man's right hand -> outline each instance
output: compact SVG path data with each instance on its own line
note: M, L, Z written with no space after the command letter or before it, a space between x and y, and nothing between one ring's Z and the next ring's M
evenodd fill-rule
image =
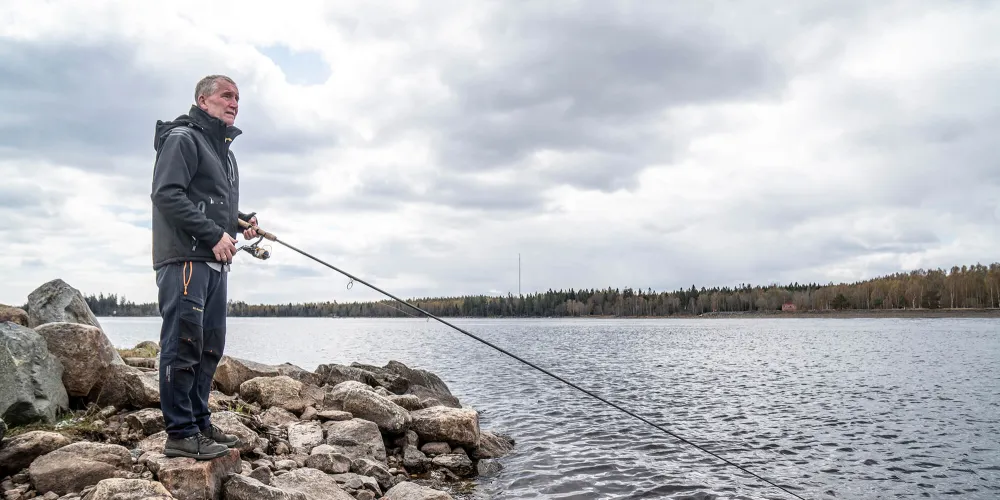
M235 246L236 240L227 233L223 233L222 237L219 241L213 248L213 252L217 261L230 263L237 250Z

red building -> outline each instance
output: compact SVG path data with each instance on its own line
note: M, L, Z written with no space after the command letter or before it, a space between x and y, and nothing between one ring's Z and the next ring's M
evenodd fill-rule
M795 304L790 302L787 302L782 305L782 311L785 312L795 312L796 308Z

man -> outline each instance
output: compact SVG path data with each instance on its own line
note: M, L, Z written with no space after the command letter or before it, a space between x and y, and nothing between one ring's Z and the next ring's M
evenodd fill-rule
M210 75L197 82L194 103L188 113L168 122L157 120L154 139L156 155L152 180L152 212L153 266L156 273L159 310L162 318L159 379L161 407L168 437L164 450L165 456L210 459L225 455L237 440L212 424L208 401L213 378L225 346L227 302L227 274L236 249L235 244L239 218L256 227L256 217L239 212L239 175L235 157L230 150L231 143L242 131L233 125L238 112L239 92L234 80L222 75ZM256 237L255 229L243 230L245 239Z

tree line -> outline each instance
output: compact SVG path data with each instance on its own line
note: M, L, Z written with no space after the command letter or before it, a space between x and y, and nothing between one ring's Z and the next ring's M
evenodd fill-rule
M850 283L767 285L741 284L735 287L691 288L658 292L648 289L621 288L552 290L515 296L511 294L503 296L482 295L416 299L409 302L435 315L443 317L579 317L583 316L656 317L703 314L713 312L757 312L780 311L785 304L795 305L796 311L918 309L1000 308L1000 262L985 266L977 263L971 266L954 266L950 269L918 269ZM419 313L393 300L366 302L320 302L276 304L249 304L242 301L229 301L229 316L278 317L420 317ZM84 297L97 316L156 316L159 312L155 303L136 304L114 294L106 295Z

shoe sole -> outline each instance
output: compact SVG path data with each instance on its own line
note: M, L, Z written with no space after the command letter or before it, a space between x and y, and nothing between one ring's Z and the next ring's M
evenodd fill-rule
M198 460L208 460L228 455L230 450L227 447L227 449L216 454L203 454L191 453L181 450L165 450L164 455L171 458L176 458L180 457L185 458L192 458Z
M229 442L217 441L216 441L218 444L226 446L230 448L236 447L239 442L238 440L237 440Z

